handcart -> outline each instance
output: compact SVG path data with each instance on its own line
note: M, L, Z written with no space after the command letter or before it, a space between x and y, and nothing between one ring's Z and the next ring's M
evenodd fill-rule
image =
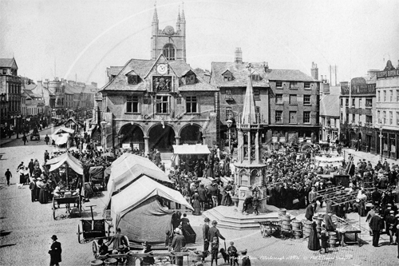
M72 193L68 191L60 191L60 195L58 196L54 196L52 201L53 207L53 217L54 221L56 218L56 210L62 208L62 205L65 205L66 212L69 216L72 212L72 208L75 207L77 208L79 212L79 216L81 216L82 206L82 199L80 195L79 194L75 195L72 195Z
M105 220L107 219L94 219L93 210L92 208L97 205L90 205L87 207L90 207L91 211L91 219L81 219L81 225L82 226L78 225L78 242L81 243L85 243L92 240L103 238L109 238L110 234L110 228L113 226ZM97 244L94 240L93 243ZM80 238L82 234L83 238ZM94 246L93 248L93 254L94 252ZM107 229L106 231L106 227L107 225ZM98 248L97 246L97 250L98 252Z

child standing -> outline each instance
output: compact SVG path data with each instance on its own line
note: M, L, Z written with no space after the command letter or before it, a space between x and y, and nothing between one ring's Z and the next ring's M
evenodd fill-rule
M233 266L237 264L238 265L239 265L238 262L238 255L237 250L234 245L234 242L230 242L230 245L228 249L227 250L229 257L229 261L231 266Z
M327 231L325 225L322 226L321 235L321 246L320 253L322 253L322 249L324 249L324 253L328 253L328 242L329 236Z
M219 246L218 239L217 237L213 237L212 243L211 246L211 266L213 265L213 261L215 261L216 265L219 265L217 264L218 254Z

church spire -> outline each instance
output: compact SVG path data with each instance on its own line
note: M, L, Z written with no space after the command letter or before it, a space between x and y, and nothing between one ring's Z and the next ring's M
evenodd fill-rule
M251 64L249 63L247 67L249 72L247 85L246 92L244 100L243 111L241 120L241 124L248 125L255 124L257 123L256 118L255 107L255 103L253 95L252 78L251 68L252 68Z
M155 23L158 24L159 22L157 12L156 3L155 1L154 7L153 22L154 25Z
M180 30L181 17L180 16L180 7L179 5L178 11L178 15L176 25L176 29L179 30Z
M181 22L183 23L187 22L185 20L184 5L184 1L182 4L182 11L181 18Z

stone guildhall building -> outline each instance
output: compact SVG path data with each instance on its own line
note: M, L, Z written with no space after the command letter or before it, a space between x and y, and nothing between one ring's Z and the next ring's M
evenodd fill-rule
M155 9L152 23L151 52L151 59L131 59L122 67L111 67L107 69L109 81L101 90L102 98L99 103L103 136L103 142L106 147L129 145L133 148L143 149L147 155L152 149L157 149L163 152L172 152L172 145L179 144L206 144L210 146L214 145L217 140L215 102L218 90L203 79L186 61L186 23L184 11L178 14L176 29L169 25L161 30L156 7Z

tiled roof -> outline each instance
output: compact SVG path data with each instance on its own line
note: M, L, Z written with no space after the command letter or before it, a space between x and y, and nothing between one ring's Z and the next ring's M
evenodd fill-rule
M320 110L320 115L323 116L332 116L339 117L340 115L339 96L340 95L325 95L321 97Z
M34 90L37 86L36 84L27 84L23 86L23 89L26 90L30 91Z
M3 67L10 68L14 66L17 68L17 66L14 58L0 58L0 67Z
M211 73L212 71L211 83L219 86L242 87L246 87L247 83L248 72L247 67L248 63L222 62L212 62L211 67L212 65ZM252 67L252 71L260 75L262 79L259 81L253 81L253 87L269 87L268 80L289 81L307 81L311 82L316 80L311 77L298 70L282 69L275 69L265 68L265 63L261 62L257 62L255 63L251 63ZM225 81L223 75L222 75L226 70L230 71L234 78L232 81Z
M155 65L160 59L162 55L155 60L130 59L127 63L118 74L115 78L106 84L101 90L108 91L145 91L150 90L150 83L148 77ZM217 88L211 86L201 78L202 77L195 72L187 63L182 60L177 60L173 61L165 61L169 66L169 71L175 74L179 79L191 70L197 75L198 83L191 85L185 85L179 88L179 90L186 91L190 91L194 90L201 91L213 91ZM131 85L127 83L126 74L133 71L142 79L140 83L135 85Z
M112 75L115 76L123 69L123 66L111 66L107 68L107 75L110 76Z
M211 84L218 86L241 87L247 87L248 73L249 73L247 67L248 63L223 62L211 62ZM269 87L268 81L266 77L266 73L262 63L251 63L252 67L252 70L257 72L262 78L260 81L253 81L253 87ZM230 71L233 75L234 79L230 81L225 81L222 74L227 71L226 70Z

